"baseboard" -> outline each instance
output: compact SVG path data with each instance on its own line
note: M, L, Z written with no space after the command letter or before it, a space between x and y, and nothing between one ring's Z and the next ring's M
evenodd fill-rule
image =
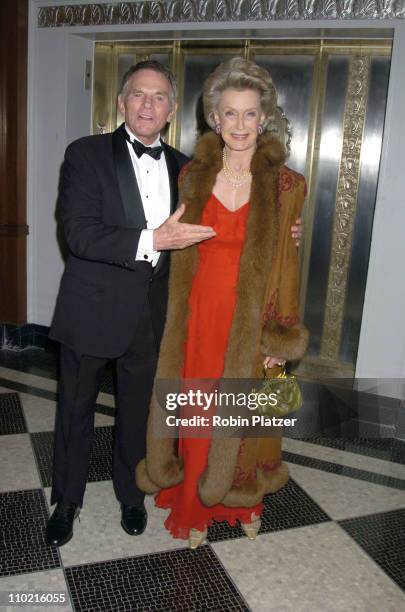
M56 350L58 345L48 337L49 331L49 327L31 323L22 325L0 324L0 345L1 349L15 350L16 351L23 350L31 347L42 348L48 350Z
M399 399L371 394L326 383L322 381L317 382L299 381L304 399L304 404L298 416L298 424L291 433L291 437L309 437L322 435L326 437L359 438L393 438L405 440L405 406Z

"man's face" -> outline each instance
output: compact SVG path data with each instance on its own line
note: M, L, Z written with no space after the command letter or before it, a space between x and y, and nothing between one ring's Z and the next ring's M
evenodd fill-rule
M129 128L139 140L148 145L154 142L166 124L174 116L177 106L172 99L172 92L170 83L164 75L151 69L142 69L132 75L128 81L123 93L118 96L119 109L125 118L125 122Z

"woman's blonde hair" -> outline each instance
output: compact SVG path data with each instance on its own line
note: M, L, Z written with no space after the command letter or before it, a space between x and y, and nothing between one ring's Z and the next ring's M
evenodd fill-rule
M270 75L267 70L259 66L255 62L238 57L235 57L222 63L215 69L205 81L203 89L203 99L204 115L207 123L213 130L215 127L215 114L217 111L222 92L230 88L240 90L252 89L258 91L260 95L261 108L265 118L263 127L267 126L268 122L273 118L276 109L277 97L277 93Z

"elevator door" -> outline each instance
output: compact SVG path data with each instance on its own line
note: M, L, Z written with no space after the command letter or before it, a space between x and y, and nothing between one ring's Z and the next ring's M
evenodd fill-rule
M197 134L205 129L201 106L201 88L205 78L221 61L236 55L252 59L269 70L277 88L281 119L271 127L284 142L288 151L287 165L306 175L308 194L303 214L304 235L300 249L301 281L300 301L302 318L310 330L311 338L308 354L298 367L298 373L317 378L325 376L353 377L361 323L380 158L390 63L391 46L388 42L347 41L261 42L239 41L181 42L177 41L151 44L133 43L96 43L93 85L93 133L114 130L123 120L116 106L116 98L122 75L131 64L146 58L156 59L168 65L176 75L179 86L179 110L164 138L171 144L191 156Z

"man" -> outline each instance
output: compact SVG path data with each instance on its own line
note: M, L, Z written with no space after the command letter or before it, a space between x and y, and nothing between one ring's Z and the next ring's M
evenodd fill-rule
M57 506L47 525L47 542L61 547L73 536L73 522L82 506L94 429L94 410L101 378L106 362L116 359L117 389L113 471L114 491L121 505L121 525L129 535L140 535L146 527L147 517L144 505L144 493L137 488L134 475L135 466L144 457L147 415L158 351L166 314L168 270L168 250L184 248L216 235L212 228L181 223L184 205L176 209L178 173L188 158L160 140L160 133L176 112L176 84L170 72L156 61L145 61L133 66L124 76L118 103L126 121L114 133L82 138L67 147L62 171L60 196L63 227L70 253L62 280L49 337L61 341L59 404L56 421L53 481L51 503Z
M82 138L68 146L61 176L61 209L63 226L70 253L62 280L50 335L61 342L60 403L56 420L53 484L51 503L58 503L47 527L47 542L61 546L72 537L73 522L82 504L88 474L89 458L94 429L94 409L101 376L108 360L115 359L118 385L114 451L113 483L122 511L121 527L132 536L142 533L146 525L143 493L135 486L134 467L144 455L147 414L159 343L163 329L167 296L168 260L166 249L185 247L215 235L211 228L178 223L185 207L176 210L178 173L188 158L160 141L160 133L176 112L175 83L170 73L157 62L143 62L130 69L124 77L118 104L125 117L125 123L112 134Z

